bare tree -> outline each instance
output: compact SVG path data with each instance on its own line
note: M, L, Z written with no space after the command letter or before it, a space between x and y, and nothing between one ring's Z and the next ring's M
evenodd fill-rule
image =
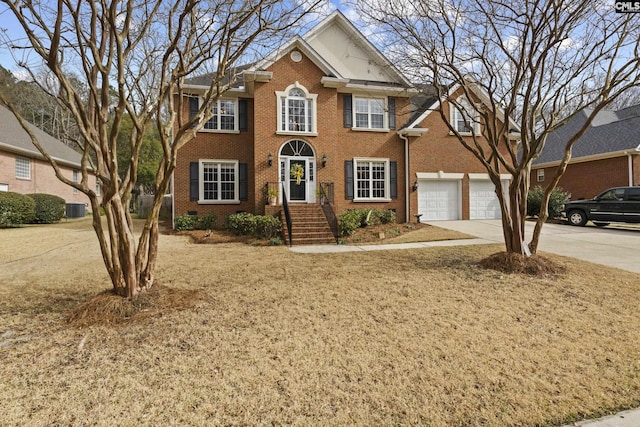
M55 79L55 97L71 114L80 134L79 143L82 150L81 181L76 183L65 177L56 163L31 134L33 143L54 167L58 179L87 195L90 201L94 228L114 290L118 295L133 298L153 285L157 257L159 208L175 167L178 150L193 137L209 118L215 101L229 87L233 65L248 58L277 37L281 37L304 16L313 4L302 7L295 3L276 0L175 0L171 1L153 0L62 0L55 2L40 0L2 0L20 24L28 40L26 48L41 61ZM128 206L136 181L138 162L146 128L151 124L157 128L162 147L162 154L156 176L153 204L140 236L136 239ZM212 69L215 74L197 115L191 118L184 116L186 97L184 82L186 77ZM125 173L119 173L118 152L118 134L125 115L134 125L128 142L131 156ZM102 190L101 199L89 184L90 174L95 174ZM73 78L78 78L86 89L86 94L81 94ZM25 68L33 74L33 67L24 63ZM101 219L100 208L104 209L105 221ZM14 108L14 114L25 124Z
M548 199L570 160L572 146L587 129L595 115L622 93L638 84L640 24L636 16L615 13L612 4L600 1L575 2L567 0L525 0L515 3L498 0L428 0L416 2L389 0L357 0L361 14L386 30L384 34L397 59L397 63L417 81L430 82L440 91L439 113L460 142L483 164L495 186L501 208L503 231L507 252L525 255L536 252L541 229L547 218ZM586 107L590 114L580 130L566 143L564 159L545 191L540 214L530 244L525 243L525 220L531 165L541 152L550 133ZM471 138L462 136L451 122L448 106L458 109L468 120L478 122ZM500 179L500 172L512 174L507 199ZM469 101L466 106L459 102L460 97Z

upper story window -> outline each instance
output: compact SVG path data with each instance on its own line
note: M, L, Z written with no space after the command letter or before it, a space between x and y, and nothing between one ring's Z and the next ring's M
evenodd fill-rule
M212 115L210 119L202 127L201 131L206 132L233 133L237 133L241 130L246 130L246 105L246 101L242 105L238 99L218 99L214 104L211 111ZM193 95L189 100L190 118L197 114L201 104L201 99ZM240 122L244 121L244 125Z
M382 130L386 128L385 123L385 100L381 98L364 98L354 97L355 108L354 109L354 124L356 129L378 129Z
M16 174L16 178L20 179L24 179L31 180L31 170L30 159L25 157L20 156L16 156L15 170Z
M544 182L545 178L545 173L544 169L538 169L537 172L537 182Z
M206 122L203 129L217 131L238 131L237 122L237 114L236 101L230 100L218 99L212 109L212 118Z
M479 129L478 116L476 111L473 108L467 99L463 98L458 98L457 105L451 104L451 123L454 129L459 133L464 135L479 134Z
M317 94L311 94L302 86L297 82L288 87L282 92L277 91L276 94L278 102L278 114L277 133L282 134L304 134L317 135L316 126L316 104Z

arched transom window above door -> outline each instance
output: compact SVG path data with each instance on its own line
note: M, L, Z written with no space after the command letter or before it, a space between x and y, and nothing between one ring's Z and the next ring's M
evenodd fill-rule
M306 88L297 82L296 82L282 91L276 91L278 113L277 134L295 135L300 134L315 136L317 132L316 126L317 94L310 94Z
M279 155L284 156L291 156L310 157L314 157L314 152L310 145L304 141L300 140L293 140L284 144Z

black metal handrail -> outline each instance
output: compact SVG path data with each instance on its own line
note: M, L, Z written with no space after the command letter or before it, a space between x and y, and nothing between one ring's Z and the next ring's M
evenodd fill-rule
M332 232L337 244L338 243L339 235L338 219L333 208L334 198L334 182L321 182L319 188L320 204Z
M289 245L291 248L292 244L292 223L289 209L288 202L285 190L284 181L282 184L282 198L286 224L289 238Z

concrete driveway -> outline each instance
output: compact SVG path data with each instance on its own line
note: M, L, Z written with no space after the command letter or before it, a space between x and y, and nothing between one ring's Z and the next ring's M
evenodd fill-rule
M549 252L635 272L640 272L640 226L618 224L603 228L596 227L590 224L584 228L561 224L549 224L544 225L540 239L539 251ZM438 221L430 222L431 225L463 232L488 241L503 243L501 220L479 220L459 221ZM530 242L535 223L527 222L525 228L527 242Z

